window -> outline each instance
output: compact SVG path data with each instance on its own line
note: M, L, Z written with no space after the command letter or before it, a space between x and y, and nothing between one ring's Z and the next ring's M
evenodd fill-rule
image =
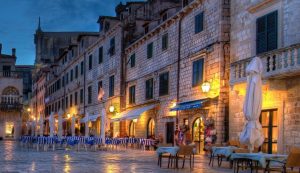
M134 104L135 102L135 86L131 86L130 88L129 86L129 104Z
M115 96L114 95L114 76L110 76L109 81L109 97Z
M168 47L168 33L167 33L163 35L162 38L162 50L166 50Z
M201 85L201 84L203 81L203 72L204 60L203 58L198 60L197 60L193 62L193 68L192 81L192 85L193 87Z
M144 30L145 34L149 32L149 26L148 25L144 27Z
M75 92L74 97L74 101L75 105L78 105L78 92Z
M167 71L166 73L160 74L159 79L159 96L163 96L168 94L169 86L169 74Z
M189 2L189 0L183 0L183 7L187 6Z
M145 84L146 86L145 93L145 97L148 101L148 99L153 99L153 78L146 80Z
M82 60L81 65L81 75L83 75L84 71L84 62Z
M82 104L84 100L84 92L82 88L80 91L80 103Z
M257 19L256 24L256 48L257 54L277 49L278 35L278 12L276 11L273 12L268 14Z
M147 58L149 59L153 57L153 41L151 44L150 42L147 46Z
M204 19L203 21L204 17L204 13L202 12L200 13L199 14L195 16L195 34L200 33L202 30L203 32Z
M63 97L61 100L62 109L64 109L65 108L64 99Z
M135 67L135 53L131 55L130 58L130 66L131 68Z
M92 86L89 86L88 89L88 104L91 104L92 102Z
M78 65L76 65L75 70L75 77L77 80L78 76Z
M81 46L83 49L84 44L84 40L82 38L81 42Z
M74 106L73 105L73 96L74 95L70 94L70 107Z
M102 81L98 81L98 94L100 92L100 88L102 88L103 90Z
M162 21L166 21L168 17L168 14L166 13L165 12L162 16Z
M73 79L73 69L71 69L70 76L70 80L72 83Z
M98 60L98 64L101 64L103 61L103 47L100 47L98 51L98 57L99 55Z
M112 38L110 41L110 47L109 52L110 56L114 55L115 53L115 38Z
M68 96L66 96L65 101L65 108L68 108Z
M66 75L65 79L66 77L66 86L69 82L69 73L67 71Z
M88 63L89 67L89 71L90 70L92 69L92 65L93 57L91 54L89 57L89 65Z

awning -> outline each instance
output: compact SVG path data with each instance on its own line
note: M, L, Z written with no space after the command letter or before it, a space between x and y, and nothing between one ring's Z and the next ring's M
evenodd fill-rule
M116 121L127 120L137 119L141 114L149 110L154 108L156 105L157 104L153 104L151 105L150 105L134 109L128 110L123 112L119 115L114 117L112 117L112 121Z
M96 121L99 116L100 118L100 114L96 114L94 115L90 115L89 114L88 119L87 121L87 116L86 116L79 121L82 123L84 123L88 121Z
M191 109L200 108L202 107L204 102L208 101L209 99L206 98L206 99L195 100L193 101L182 102L178 104L174 107L169 110L171 111L176 111L187 110Z

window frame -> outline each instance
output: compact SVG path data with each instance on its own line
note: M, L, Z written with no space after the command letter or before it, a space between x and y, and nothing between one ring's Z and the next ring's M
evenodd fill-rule
M160 73L159 78L159 96L165 96L169 95L169 90L170 84L169 75L170 75L168 71L166 72ZM165 75L167 75L167 84L166 82L167 86L167 89L161 88L163 87L162 84L163 80L162 82L162 77ZM165 89L166 91L166 92L164 91ZM166 87L165 85L164 87Z
M129 87L129 104L135 104L136 90L134 89L136 89L135 85L133 85Z

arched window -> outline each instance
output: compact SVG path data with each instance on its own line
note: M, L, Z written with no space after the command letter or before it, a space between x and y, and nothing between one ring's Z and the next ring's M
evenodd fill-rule
M14 87L9 87L5 88L2 92L1 101L3 103L8 103L10 104L15 103L19 103L19 91Z
M129 131L129 136L131 137L135 137L135 133L136 125L134 121L132 121L130 122Z
M147 137L155 136L155 122L153 118L152 118L148 121L147 132Z

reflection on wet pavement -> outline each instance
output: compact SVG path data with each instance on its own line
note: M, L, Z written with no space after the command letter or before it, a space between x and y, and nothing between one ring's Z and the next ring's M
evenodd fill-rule
M221 172L232 172L225 163L225 168L210 168L208 165L208 158L201 156L197 156L195 159L195 167L193 171L191 171L188 164L186 164L186 168L177 170L173 169L167 169L167 162L163 162L163 168L159 168L157 165L157 157L155 152L151 151L132 150L122 151L105 151L89 152L82 151L78 152L74 151L56 150L58 151L39 152L32 150L25 149L20 147L17 142L11 141L0 141L0 172L40 172L44 173L61 172L89 173L96 172L116 173L121 172L127 173L131 172L135 173L160 172L210 172L214 173Z

